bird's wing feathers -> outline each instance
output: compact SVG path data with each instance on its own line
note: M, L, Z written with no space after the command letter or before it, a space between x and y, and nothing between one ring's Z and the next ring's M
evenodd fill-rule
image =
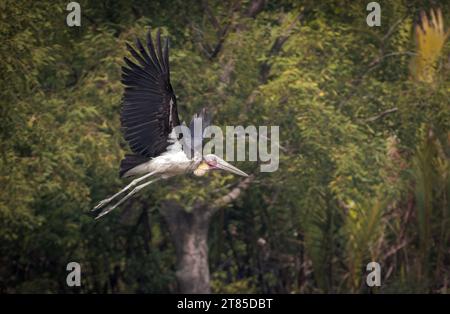
M121 123L124 130L124 136L133 152L143 157L155 157L164 152L169 144L168 139L173 127L180 124L177 111L176 98L170 83L168 48L168 40L165 41L164 49L162 49L160 33L158 29L156 40L156 50L149 31L147 37L147 51L138 38L134 48L127 43L127 48L136 61L132 61L125 56L124 60L127 65L122 67L122 82L125 86L121 116Z

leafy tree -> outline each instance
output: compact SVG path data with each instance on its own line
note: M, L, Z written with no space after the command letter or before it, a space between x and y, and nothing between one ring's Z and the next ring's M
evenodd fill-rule
M449 197L449 84L448 3L436 8L422 1L382 1L382 26L370 28L366 25L366 2L356 1L272 1L248 0L228 2L196 1L82 1L82 28L65 26L66 2L22 2L5 0L0 3L0 84L0 291L8 293L39 292L89 293L144 292L177 292L177 246L172 242L169 210L181 205L187 218L206 205L211 211L208 245L212 292L292 293L367 292L365 264L374 260L382 265L382 286L369 292L448 292L450 228ZM116 169L127 148L120 130L119 115L122 90L119 71L127 54L125 43L144 36L149 26L170 36L172 79L184 120L205 106L210 108L218 125L280 125L280 169L272 173L260 173L258 165L249 161L236 164L254 175L247 181L238 181L234 176L214 175L199 179L178 178L153 186L98 222L87 214L94 204L123 186ZM82 286L74 289L66 286L66 264L74 260L82 264ZM240 191L230 202L221 202L223 194Z

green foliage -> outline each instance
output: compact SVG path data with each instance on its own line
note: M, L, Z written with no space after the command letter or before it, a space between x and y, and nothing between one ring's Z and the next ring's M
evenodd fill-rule
M159 213L162 201L175 200L191 211L198 202L211 202L235 185L236 177L216 173L200 179L176 178L150 188L99 222L86 214L99 201L126 183L118 178L118 164L127 148L121 134L119 119L121 93L120 68L127 53L125 43L144 36L149 26L162 28L171 38L171 77L178 99L180 115L187 120L204 105L210 108L218 125L280 125L280 169L273 173L259 173L255 165L248 162L236 165L256 174L256 179L240 199L221 211L212 220L209 243L213 292L290 293L365 292L365 265L372 260L382 264L382 286L372 292L448 292L450 231L449 180L450 133L448 41L442 43L442 59L436 55L432 83L411 81L409 68L415 57L412 28L418 11L427 8L419 1L382 1L382 27L367 28L365 4L359 1L328 1L318 5L317 1L272 1L254 18L245 15L251 1L243 1L235 9L227 2L206 2L220 26L227 29L216 57L210 53L220 40L216 26L200 1L82 1L82 28L65 27L66 3L4 1L0 2L0 86L0 292L90 293L139 292L175 292L175 254L168 231ZM78 261L82 266L82 285L78 290L65 286L67 262ZM287 39L278 51L272 47L281 36ZM443 20L450 15L450 5L442 5Z

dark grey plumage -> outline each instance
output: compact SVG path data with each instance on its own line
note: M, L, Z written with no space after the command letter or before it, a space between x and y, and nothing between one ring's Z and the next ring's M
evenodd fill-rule
M169 144L168 139L173 127L180 125L177 109L176 97L170 83L169 54L168 39L166 39L164 49L162 48L160 32L158 29L156 39L155 48L149 31L147 35L147 51L138 38L136 42L136 49L127 43L127 48L136 61L131 61L128 57L123 58L127 66L122 66L122 82L125 86L125 91L123 97L121 116L121 122L125 138L134 154L128 154L121 163L120 176L130 169L164 152Z

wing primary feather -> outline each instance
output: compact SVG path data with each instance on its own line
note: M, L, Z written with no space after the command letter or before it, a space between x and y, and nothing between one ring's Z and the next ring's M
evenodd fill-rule
M165 42L164 53L164 57L163 59L165 64L168 81L170 81L170 74L169 57L169 38L166 38Z
M156 41L156 45L158 56L159 62L161 63L162 67L162 72L165 74L167 74L166 68L164 62L162 54L161 37L161 33L159 28L157 31L156 37L157 37Z
M141 41L138 39L136 44L139 50L146 60L150 68L157 73L160 71L154 61L148 53L146 49L144 47Z
M151 66L153 62L152 61L142 44L142 43L139 38L136 38L136 47L138 48L141 55L145 60L147 65L150 66Z
M132 57L124 57L125 64L122 68L122 83L124 87L120 120L124 137L134 154L147 158L156 157L165 151L169 144L169 138L173 127L180 124L176 106L176 98L170 83L169 62L169 39L165 37L162 43L160 28L158 28L155 41L152 40L150 30L147 34L147 44L137 38L134 46L126 42L126 47Z
M148 66L146 62L142 57L130 44L126 43L126 46L128 50L137 61L144 67Z
M153 74L149 72L144 68L141 67L126 57L124 57L124 60L129 67L130 68L134 71L138 72L139 73L143 73L149 75L153 80L158 81L158 78Z
M156 55L155 50L152 39L151 35L151 31L149 30L147 34L147 44L150 55L152 59L160 72L162 72L162 70L158 61L158 59Z

